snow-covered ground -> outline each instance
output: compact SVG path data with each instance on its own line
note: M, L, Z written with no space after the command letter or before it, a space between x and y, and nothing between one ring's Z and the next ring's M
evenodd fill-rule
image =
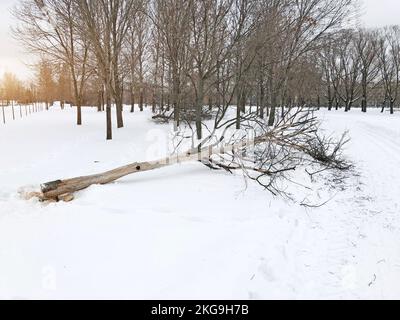
M74 111L55 109L38 113L0 125L0 298L22 298L77 299L94 298L151 299L265 299L274 298L303 299L400 298L400 113L392 116L374 110L365 115L356 110L348 114L341 112L319 112L325 130L339 134L348 128L352 140L345 153L356 165L355 175L346 181L346 190L342 192L343 184L332 188L332 180L326 184L319 182L313 187L321 199L310 199L320 203L332 199L322 208L309 209L273 196L251 182L246 183L242 176L213 171L198 163L185 164L128 177L110 185L92 187L78 194L74 202L45 204L19 199L18 188L52 180L99 172L132 162L155 157L166 144L167 126L153 124L148 113L125 114L126 128L115 131L113 142L105 142L104 116L93 109L84 110L84 127L74 127L75 117ZM308 190L300 188L304 194L296 197L306 199Z

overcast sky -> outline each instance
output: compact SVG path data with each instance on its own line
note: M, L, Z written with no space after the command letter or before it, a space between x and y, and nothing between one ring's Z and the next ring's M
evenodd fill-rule
M29 69L26 65L30 62L28 57L24 55L23 50L10 35L10 26L12 25L13 21L10 10L19 0L0 0L0 37L1 41L0 52L0 76L6 71L14 72L16 74L21 78L28 79L30 74ZM378 27L393 24L400 24L400 0L363 0L361 23L368 27Z

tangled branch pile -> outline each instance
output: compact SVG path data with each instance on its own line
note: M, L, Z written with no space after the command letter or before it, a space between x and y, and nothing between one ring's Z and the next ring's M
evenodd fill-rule
M339 141L320 134L320 124L311 109L298 108L288 111L275 127L271 128L267 126L263 122L251 120L251 125L256 127L254 143L247 143L229 153L214 154L210 157L208 166L214 169L223 169L231 172L235 170L242 170L248 178L257 182L275 195L284 193L279 187L277 181L282 180L287 180L289 172L303 167L308 172L307 167L317 164L319 168L318 173L328 170L334 170L345 171L351 169L351 165L345 158L343 154L344 147L349 141L346 132ZM233 144L240 146L240 139Z

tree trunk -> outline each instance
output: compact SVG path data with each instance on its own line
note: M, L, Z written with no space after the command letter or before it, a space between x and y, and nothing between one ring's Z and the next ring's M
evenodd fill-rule
M174 74L173 79L173 97L174 117L174 130L177 131L180 125L180 83L179 76Z
M349 112L351 109L351 102L350 101L346 101L345 106L345 112Z
M272 91L271 98L271 104L269 118L268 124L271 128L275 123L276 117L276 105L277 101L276 94L273 92Z
M202 139L202 116L203 112L204 94L204 81L201 79L198 84L197 100L196 105L196 127L197 139L200 140Z
M241 129L241 113L240 98L238 97L236 112L236 129L239 130Z
M362 112L366 113L367 111L367 103L366 98L364 95L362 98L361 106Z
M152 100L152 113L155 114L156 112L157 106L156 102L156 98L154 94Z
M168 113L171 109L170 96L170 94L168 94L167 99L167 106L166 110Z
M144 110L144 94L143 89L141 86L140 91L139 106L140 112L143 112Z
M6 121L5 114L4 105L2 105L2 110L3 122L5 125Z
M119 95L116 100L116 112L117 124L117 128L122 128L124 127L123 114L123 108L122 99Z
M80 95L78 93L76 96L77 118L77 125L80 126L82 125L82 99Z
M131 103L131 111L129 112L134 113L135 109L135 97L134 90L135 89L131 88L131 93L130 97Z
M97 100L97 111L100 112L102 111L102 96L101 91L98 91Z
M367 112L367 103L368 105L367 96L367 82L366 77L367 76L363 75L362 84L362 112Z
M260 113L259 111L260 118L264 119L265 117L265 90L263 85L261 83L260 88L260 94L259 103Z
M193 149L181 154L173 156L160 160L150 162L134 163L109 171L99 174L69 179L50 182L41 185L41 192L31 192L23 196L28 199L36 197L43 201L61 201L67 199L72 201L74 193L85 189L93 185L102 185L110 183L128 175L154 170L184 162L195 161L208 162L212 154L228 153L238 149L243 148L249 145L264 143L270 139L274 139L276 133L272 131L264 135L257 137L252 141L242 141L233 145L225 145L221 147L205 147L200 150Z
M116 110L117 128L119 129L124 127L123 114L123 88L120 81L118 73L118 68L114 67L115 71L114 79L115 87L115 94L114 101L115 99Z
M82 109L81 102L79 101L77 101L77 125L80 126L82 125Z
M14 101L11 101L12 106L12 110L13 120L15 120L15 116L14 105Z
M247 93L245 92L243 92L241 98L241 111L242 113L246 113L246 107Z
M112 116L111 112L112 110L111 105L111 101L110 90L108 89L106 89L105 97L106 103L106 139L108 140L112 140Z

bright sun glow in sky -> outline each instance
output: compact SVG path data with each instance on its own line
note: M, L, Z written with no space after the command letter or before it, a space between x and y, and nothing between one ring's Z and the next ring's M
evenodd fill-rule
M29 80L31 73L27 64L31 63L28 56L24 54L23 50L14 39L12 39L10 32L10 27L13 23L13 19L10 13L10 10L19 0L0 0L0 39L2 39L0 53L0 76L6 71L12 72L16 74L21 78L25 80ZM362 0L362 12L363 14L361 23L368 27L377 27L394 24L400 24L400 0Z

